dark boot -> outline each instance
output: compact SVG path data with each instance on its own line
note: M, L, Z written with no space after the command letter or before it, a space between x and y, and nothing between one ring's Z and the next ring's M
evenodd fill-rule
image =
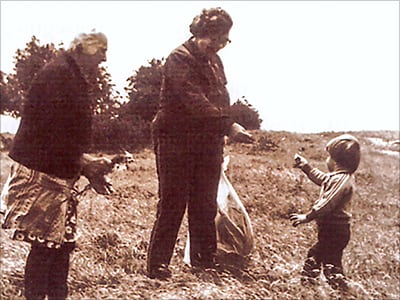
M162 265L154 266L153 266L149 268L148 277L152 279L160 279L162 280L171 277L171 272L166 264L160 264Z
M315 258L313 257L308 257L305 262L303 268L301 272L301 282L304 284L315 284L318 277L319 277L321 269L321 264L316 262Z
M335 265L329 264L324 264L323 268L323 272L326 278L329 285L334 289L339 289L343 291L347 291L348 290L348 286L347 281L343 273L343 272L342 268L334 266Z
M305 262L301 274L303 276L311 278L316 278L320 275L321 267L320 263L317 262L314 257L308 257Z

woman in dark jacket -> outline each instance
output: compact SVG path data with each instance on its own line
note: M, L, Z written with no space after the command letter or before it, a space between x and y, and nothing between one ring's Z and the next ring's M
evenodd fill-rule
M47 63L33 79L25 101L23 115L9 155L13 160L10 175L2 194L6 207L3 228L13 230L12 239L29 242L32 246L25 267L25 295L27 299L62 299L66 299L68 294L67 277L68 277L70 253L74 249L76 236L76 202L72 192L74 183L82 175L86 176L97 192L104 194L111 192L111 185L102 174L110 165L107 159L95 159L86 153L90 144L92 112L87 74L106 59L107 39L103 33L80 34L72 43L70 49L62 52L53 60Z
M205 9L195 18L190 26L191 38L172 52L165 62L161 93L160 108L153 123L155 148L159 186L159 200L156 221L153 228L148 254L148 273L150 278L165 278L171 275L168 265L172 256L177 236L186 208L188 209L191 262L192 266L208 268L215 266L216 240L215 218L217 211L216 199L223 155L224 136L229 134L233 123L229 116L230 102L223 65L217 52L230 42L229 33L233 23L230 16L220 8ZM239 133L250 141L251 136L246 132Z

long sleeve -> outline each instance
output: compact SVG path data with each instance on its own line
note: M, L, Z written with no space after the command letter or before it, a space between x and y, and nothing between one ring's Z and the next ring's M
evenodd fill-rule
M327 180L328 176L327 174L323 172L316 168L311 167L309 164L307 164L302 167L302 171L306 174L311 181L320 186L321 186L324 181Z
M167 62L166 62L164 74L169 93L169 98L179 102L179 105L183 107L185 112L193 116L220 117L220 112L214 104L210 102L204 91L204 84L191 63L187 56L185 56L178 52L171 55Z
M73 59L66 55L61 55L44 67L33 81L28 93L20 126L14 139L13 147L9 154L12 159L32 169L65 178L74 178L80 171L79 159L83 152L87 151L90 139L92 118L87 84Z
M159 132L178 135L185 133L197 133L213 135L220 137L229 133L230 128L233 123L229 115L229 94L226 88L226 80L222 63L217 55L210 57L201 54L193 42L189 41L174 50L168 57L163 69L163 77L160 94L160 108L158 112L155 125Z
M337 173L327 177L329 178L321 184L321 191L318 200L314 204L309 217L311 219L317 218L325 220L322 222L335 222L338 220L343 220L347 221L351 216L348 203L350 202L353 190L352 178L350 174L346 173Z

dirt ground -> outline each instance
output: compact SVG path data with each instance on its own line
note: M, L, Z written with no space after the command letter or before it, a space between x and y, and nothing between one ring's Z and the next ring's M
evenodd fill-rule
M293 228L288 219L289 212L306 212L317 198L319 189L298 170L293 168L293 155L299 152L314 165L325 171L325 143L340 133L301 134L285 132L254 131L256 142L252 144L227 144L225 154L230 156L230 163L226 174L247 210L253 225L255 244L249 257L237 258L224 270L193 273L183 262L183 254L186 240L187 222L183 222L171 264L172 278L166 281L148 279L145 272L146 254L151 230L154 221L158 197L154 155L150 149L134 153L135 161L127 170L114 172L111 177L116 191L112 196L102 196L88 190L79 200L79 223L80 239L72 257L69 277L70 299L400 299L399 180L399 132L352 132L360 140L362 148L362 161L355 175L357 191L352 200L353 219L351 240L344 253L343 264L350 283L350 290L345 294L330 288L322 276L315 285L303 285L300 279L300 273L305 255L316 239L315 223L311 223ZM9 240L7 231L1 229L1 299L23 299L23 277L25 260L29 249L29 245ZM1 187L5 182L11 162L6 151L1 151ZM83 188L87 182L81 178L78 187Z

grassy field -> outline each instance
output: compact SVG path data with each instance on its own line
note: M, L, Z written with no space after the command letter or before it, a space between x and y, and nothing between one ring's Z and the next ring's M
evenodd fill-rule
M73 254L69 278L70 299L400 299L400 274L399 145L391 142L399 139L399 132L352 132L360 139L362 146L362 160L356 175L357 190L352 200L353 219L351 240L344 253L343 263L350 282L350 291L345 295L330 288L322 276L316 285L302 285L299 274L308 248L316 241L315 223L310 223L294 228L288 220L289 212L306 212L318 196L319 188L309 181L302 172L292 167L293 154L300 152L314 165L326 171L324 150L327 141L339 133L300 134L285 132L255 131L256 142L252 145L230 144L226 145L226 155L231 155L227 175L248 211L254 228L255 244L253 251L246 259L238 260L224 271L212 271L193 273L182 263L186 239L187 221L183 223L171 265L173 276L168 281L150 280L145 273L146 255L150 234L155 217L157 199L157 180L152 150L145 150L134 154L136 162L127 170L115 172L111 175L117 193L111 196L99 196L90 190L80 198L79 211L79 230L81 234L76 250ZM1 299L22 299L24 263L29 249L28 245L8 239L8 233L1 230ZM6 152L1 152L1 185L5 182L10 162ZM84 186L87 182L81 178L79 185Z

